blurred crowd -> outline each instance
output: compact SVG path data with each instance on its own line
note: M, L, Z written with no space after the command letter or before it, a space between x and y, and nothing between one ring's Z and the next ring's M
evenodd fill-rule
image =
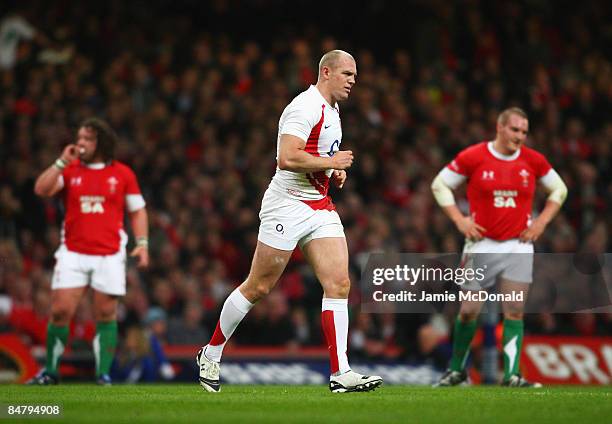
M187 1L173 12L165 1L151 5L114 1L92 7L69 0L52 7L41 0L3 10L0 28L16 16L32 30L18 34L13 63L0 65L0 292L12 298L13 312L1 325L26 333L33 343L42 343L50 299L50 280L62 216L61 201L36 198L32 182L74 138L79 121L91 116L105 117L121 138L116 157L133 168L139 180L150 217L151 268L145 273L128 264L128 293L121 306L120 329L139 323L151 327L164 344L202 344L208 340L224 298L247 275L257 236L259 202L274 172L278 118L290 99L316 81L318 59L326 51L339 47L355 54L358 80L349 100L341 106L343 149L354 150L356 159L343 190L331 193L345 227L351 261L351 349L365 357L432 356L448 336L448 321L441 316L359 314L360 268L370 252L459 252L463 244L459 234L432 199L429 186L436 173L465 146L494 137L497 114L510 104L525 108L530 118L529 145L543 153L569 186L569 199L537 245L538 252L609 252L612 194L612 63L609 56L610 34L603 31L610 6L598 1L559 9L549 2L512 0L501 4L478 1L452 2L412 2L408 13L384 2L372 2L363 10L349 12L342 28L309 22L302 16L303 31L280 24L251 32L241 27L242 18L264 16L264 25L282 17L272 1L248 2L244 11L234 1L215 1L205 6ZM236 345L285 345L291 347L322 344L319 319L322 291L298 250L274 292L255 307L231 341ZM549 333L610 334L610 314L553 315L530 316L530 328ZM93 337L90 299L84 299L71 330L74 341ZM373 26L366 40L361 14L368 14ZM295 7L306 12L307 4L297 1ZM545 196L539 194L536 208L541 209ZM389 37L378 25L388 23ZM37 12L43 4L47 14Z

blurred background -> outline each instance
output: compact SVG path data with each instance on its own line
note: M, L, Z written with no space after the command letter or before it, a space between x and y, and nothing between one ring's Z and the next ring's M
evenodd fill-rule
M540 253L609 252L612 198L612 9L607 1L410 1L402 3L379 1L316 4L306 1L112 1L89 4L70 0L52 1L3 1L0 7L0 289L0 352L18 348L40 359L50 302L50 282L63 214L60 199L40 199L33 194L33 181L74 139L78 123L89 116L103 116L122 137L116 156L135 170L149 211L152 266L145 273L128 264L128 293L121 304L119 323L123 338L116 363L116 379L137 358L151 358L152 378L191 377L191 359L212 333L224 299L247 275L256 241L260 200L274 172L278 118L290 99L316 82L318 61L324 52L338 47L355 55L359 77L349 100L342 105L343 149L352 149L357 157L343 191L332 191L349 243L352 275L350 357L368 363L423 364L437 370L446 366L450 348L449 326L453 317L410 314L360 314L358 284L361 265L370 252L459 252L463 244L458 232L437 206L428 189L435 174L464 147L494 137L497 114L510 105L523 107L530 115L529 145L545 155L569 187L569 198L536 247ZM230 341L227 358L307 358L325 362L326 354L319 323L322 290L298 250L274 292L255 307ZM527 333L535 336L580 337L611 341L612 313L591 314L535 314L527 317ZM91 365L91 343L95 330L89 298L85 298L71 326L71 344L63 374L79 377L79 359ZM538 210L546 198L538 196Z

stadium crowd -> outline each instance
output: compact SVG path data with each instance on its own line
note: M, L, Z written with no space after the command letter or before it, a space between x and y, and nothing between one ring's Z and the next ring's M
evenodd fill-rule
M46 16L34 12L45 2L31 2L0 18L0 28L17 15L40 37L23 36L14 52L15 62L0 69L0 291L12 299L11 313L0 320L3 330L16 329L37 345L44 342L54 251L60 243L61 202L37 198L33 191L33 179L57 158L63 146L72 141L79 121L91 116L103 116L121 136L116 158L130 165L138 177L149 211L152 267L143 273L128 263L128 293L121 306L120 329L136 324L152 326L163 342L171 344L202 344L210 334L223 299L247 274L257 237L259 201L274 171L278 118L289 99L316 81L316 62L323 52L339 47L354 53L358 68L357 84L349 101L342 107L343 149L353 149L357 158L343 190L331 192L345 227L350 252L352 276L350 345L354 352L370 358L399 354L410 357L435 356L448 335L448 325L443 316L359 314L359 282L361 266L370 252L458 252L462 243L454 226L435 205L428 186L435 175L462 147L494 137L496 114L508 105L520 105L530 116L529 144L544 153L569 187L569 199L537 245L537 252L609 252L612 198L612 64L602 28L606 15L604 2L590 2L579 10L562 12L545 2L512 1L493 6L485 2L415 2L413 13L402 16L404 36L385 41L383 49L362 41L363 34L324 33L325 25L304 24L305 31L293 31L281 24L270 37L231 31L221 23L246 18L267 2L251 2L245 11L235 12L231 1L211 2L201 25L181 8L171 14L164 2L144 8L112 1L94 13L85 5L70 1L50 7ZM298 250L275 291L255 307L231 341L238 345L322 345L319 319L321 292ZM539 315L529 317L527 330L553 333L610 334L611 314ZM84 301L71 328L73 340L90 341L94 330L90 305ZM397 19L372 3L367 12L379 19ZM352 30L356 32L362 21L356 18Z

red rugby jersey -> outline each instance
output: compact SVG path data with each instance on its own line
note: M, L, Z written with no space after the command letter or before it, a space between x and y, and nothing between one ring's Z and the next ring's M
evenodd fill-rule
M501 241L519 237L520 233L527 228L530 222L534 195L537 180L547 174L552 167L543 155L528 147L522 146L518 154L507 157L499 154L494 155L488 142L483 142L462 150L446 168L467 178L467 196L470 208L470 212L475 221L486 229L485 237Z
M118 252L121 247L121 239L127 195L141 195L140 189L133 171L127 166L117 161L113 161L100 169L95 169L87 166L76 160L64 169L62 173L64 185L62 192L65 209L65 215L63 229L63 238L68 250L84 254L99 255L109 255Z

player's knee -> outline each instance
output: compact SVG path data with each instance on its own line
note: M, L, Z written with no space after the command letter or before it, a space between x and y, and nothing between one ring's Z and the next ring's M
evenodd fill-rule
M347 277L344 277L333 280L325 285L325 293L327 297L338 298L348 298L350 290L350 279Z
M248 300L254 303L260 300L265 297L269 294L271 290L271 285L264 283L254 283L256 284L251 284L247 286L245 296Z
M51 321L53 325L59 326L63 326L68 325L72 317L71 308L64 305L53 305L51 312Z
M105 309L97 310L95 313L95 317L96 321L101 322L108 322L116 320L116 312L115 308L111 308L113 309Z
M504 302L503 307L504 316L506 319L517 320L523 320L523 314L524 306L522 302Z
M474 311L460 311L458 315L458 319L463 323L468 323L476 320L478 316L478 313Z
M508 311L504 312L504 317L505 319L514 320L523 320L523 312L520 310L510 310L512 311Z

